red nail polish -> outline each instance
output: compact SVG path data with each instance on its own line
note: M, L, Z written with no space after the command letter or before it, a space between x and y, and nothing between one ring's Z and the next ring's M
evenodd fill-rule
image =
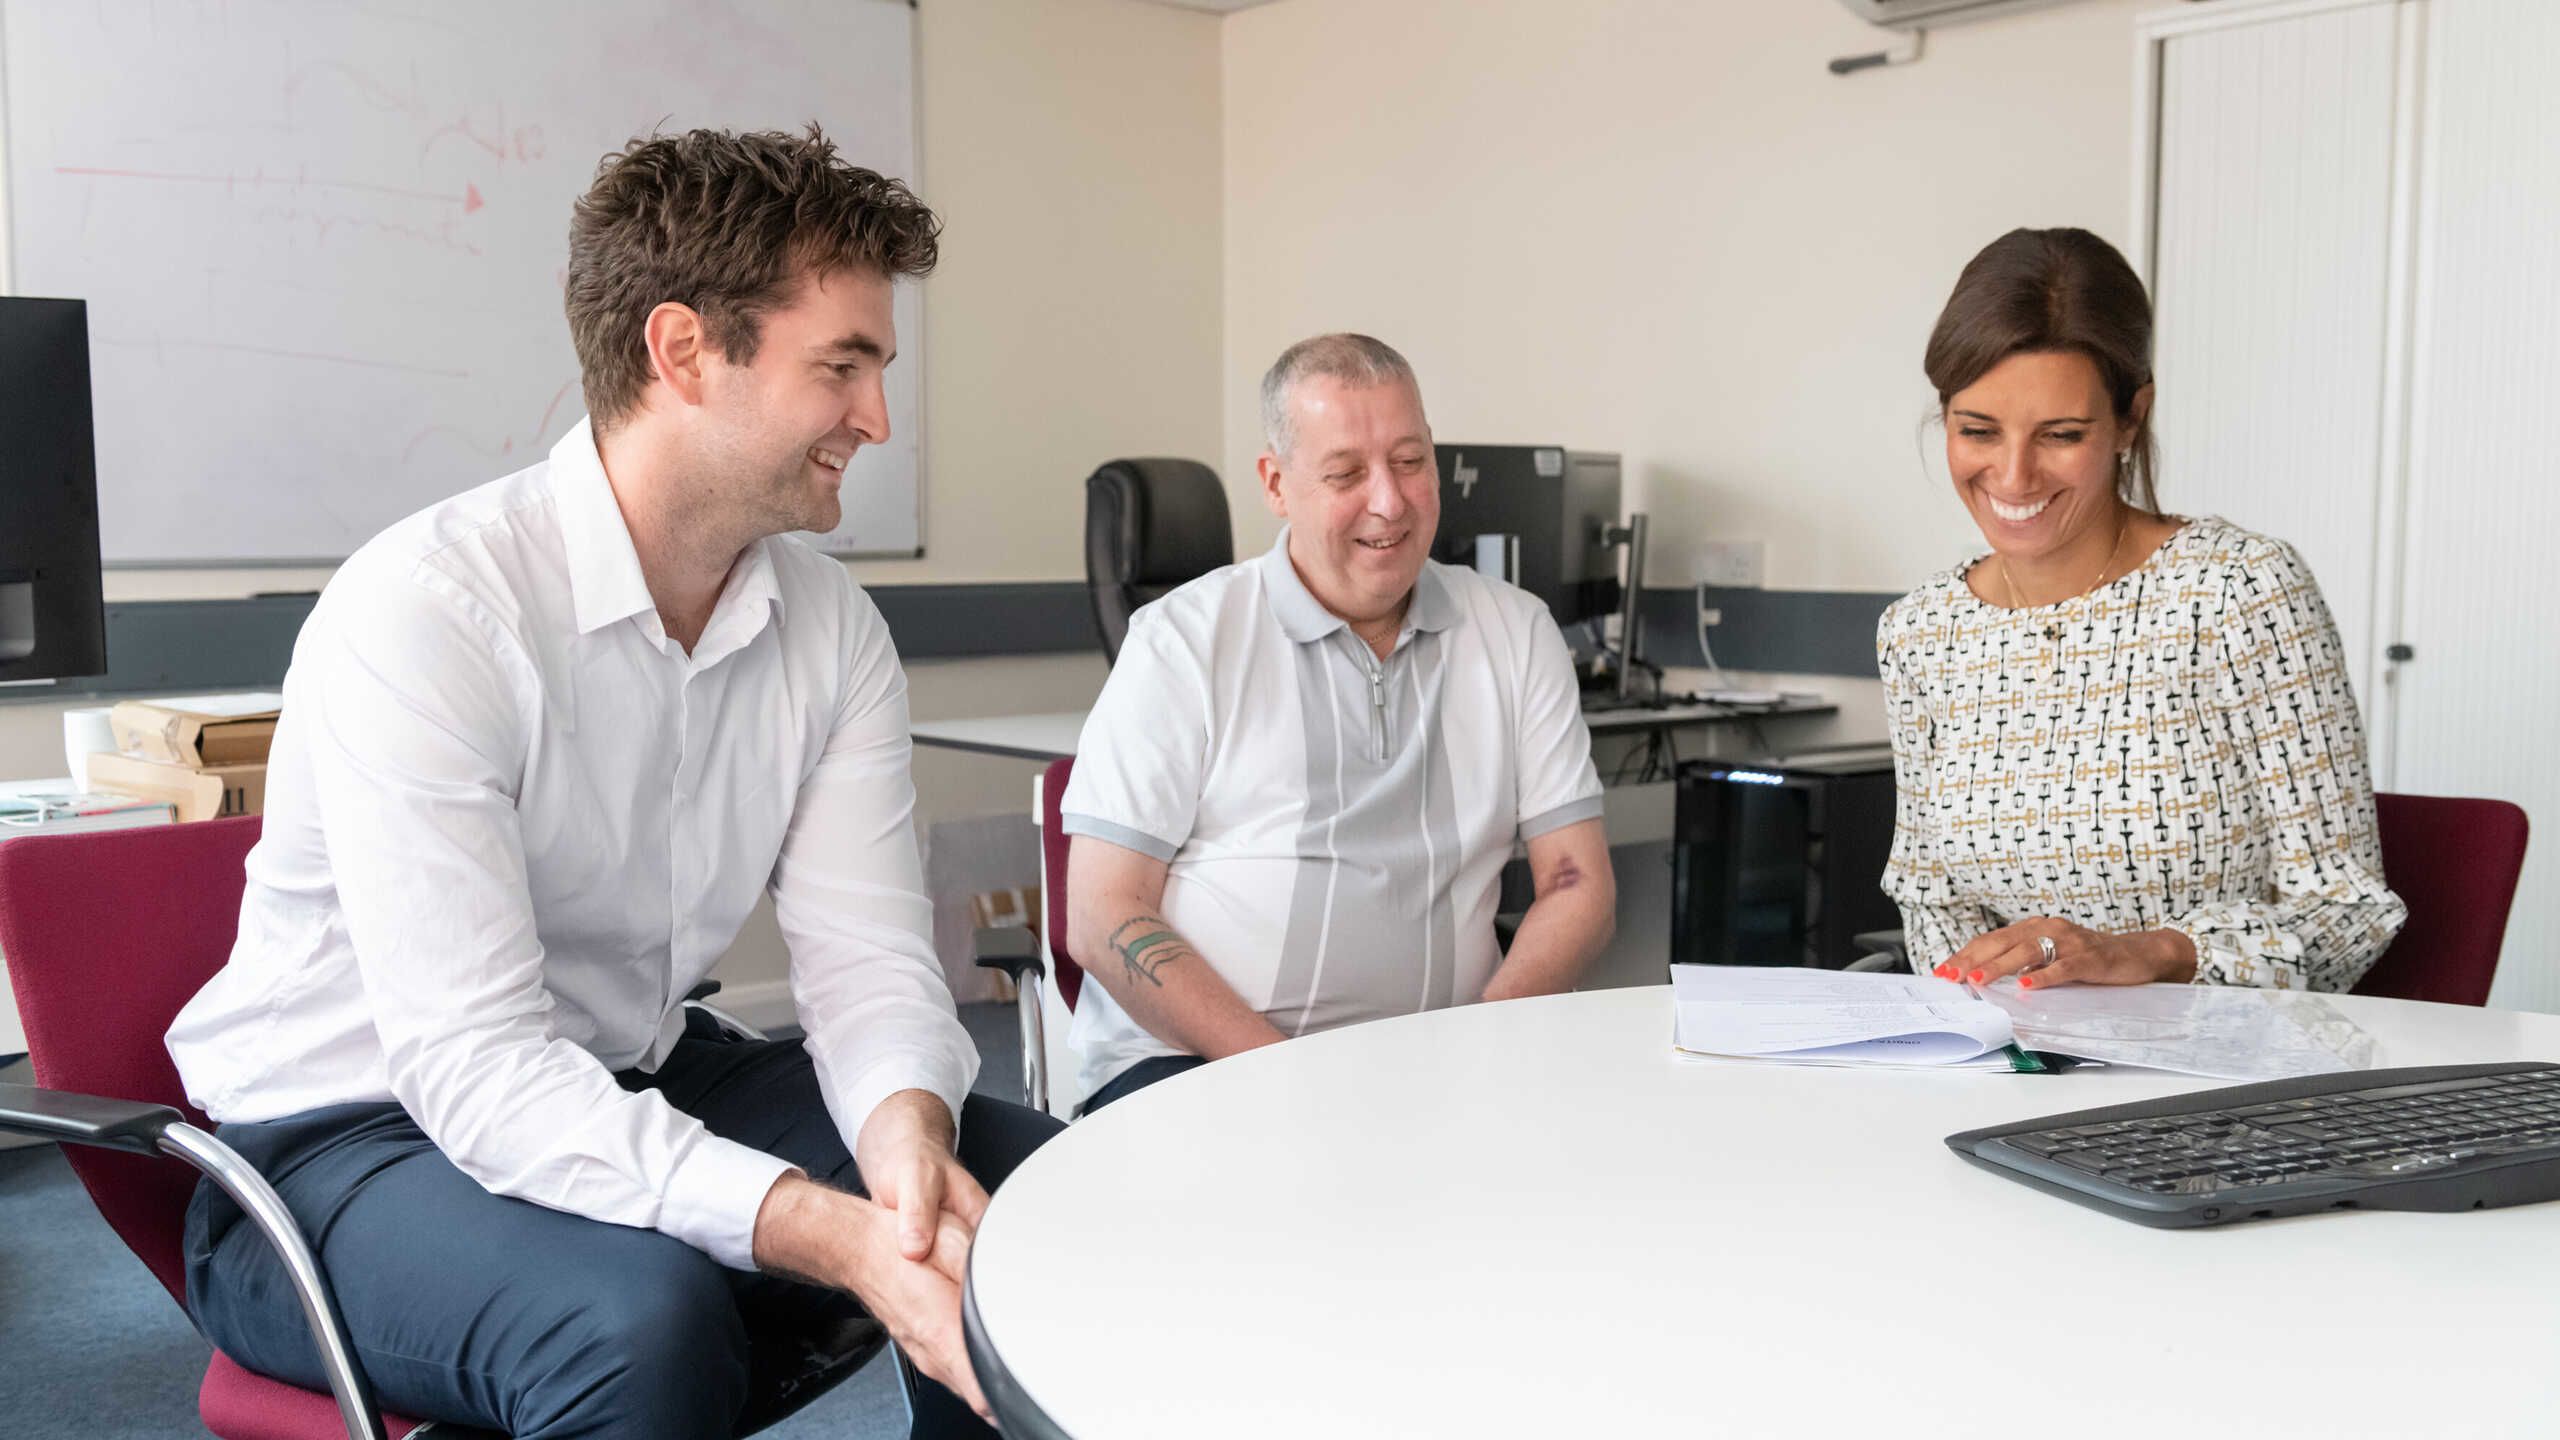
M2036 983L2031 976L2020 976L2019 985L2022 990L2035 988Z
M1971 982L1975 984L1985 983L1987 976L1987 972L1980 970L1974 970L1969 977Z

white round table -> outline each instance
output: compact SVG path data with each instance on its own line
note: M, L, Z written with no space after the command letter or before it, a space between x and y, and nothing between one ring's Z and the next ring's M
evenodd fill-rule
M2149 1230L1976 1168L1943 1145L1946 1134L2049 1113L2135 1101L2218 1083L2124 1068L2045 1077L1720 1063L1674 1054L1668 989L1647 987L1469 1007L1335 1031L1240 1056L1156 1086L1073 1126L1012 1174L987 1213L971 1257L968 1316L973 1357L1010 1435L1084 1440L1695 1435L2503 1435L2560 1433L2560 1203L2460 1214L2342 1213L2183 1231ZM2560 1017L2340 996L2340 1009L2378 1038L2383 1066L2560 1057Z

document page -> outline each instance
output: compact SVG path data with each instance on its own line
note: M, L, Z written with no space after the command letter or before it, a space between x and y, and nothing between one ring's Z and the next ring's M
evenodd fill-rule
M2008 1016L1953 982L1899 973L1849 973L1794 967L1673 965L1676 1048L1698 1054L1783 1060L1802 1063L1936 1065L1965 1063L2002 1050L2013 1038Z

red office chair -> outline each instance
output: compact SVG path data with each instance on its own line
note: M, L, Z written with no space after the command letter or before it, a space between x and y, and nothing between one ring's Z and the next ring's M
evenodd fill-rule
M255 816L138 829L22 838L0 845L0 954L5 952L38 1086L0 1085L0 1129L66 1142L66 1157L109 1225L184 1309L183 1218L199 1171L215 1179L285 1258L332 1384L335 1398L253 1374L216 1351L200 1388L200 1413L208 1429L225 1440L292 1440L343 1435L400 1440L421 1422L378 1412L317 1261L272 1188L214 1135L208 1118L188 1104L163 1039L177 1012L224 964L236 934L246 855L261 833Z
M188 1104L163 1038L178 1011L224 964L234 941L245 882L244 859L261 832L255 816L147 828L15 839L0 845L0 942L27 1035L37 1086L0 1084L0 1131L66 1142L66 1158L115 1232L184 1309L183 1222L199 1170L217 1181L285 1259L334 1392L329 1396L261 1376L214 1352L200 1389L200 1415L222 1440L401 1440L422 1423L378 1410L318 1261L274 1190L211 1132L208 1118ZM805 1405L887 1347L885 1331L868 1316L852 1316L830 1329L751 1331L760 1377L740 1433L770 1425Z
M2477 1006L2485 1004L2493 983L2527 845L2529 825L2523 809L2501 800L2380 794L2375 797L2385 880L2408 906L2408 920L2392 945L2354 988L2354 993Z
M1061 828L1061 800L1072 770L1072 756L1051 762L1036 787L1042 859L1043 921L1037 937L1015 930L986 929L978 933L979 966L1003 970L1015 979L1023 1045L1026 1104L1047 1112L1048 1084L1040 986L1046 975L1054 975L1061 1003L1072 1014L1081 989L1084 971L1067 952L1067 861L1070 839Z

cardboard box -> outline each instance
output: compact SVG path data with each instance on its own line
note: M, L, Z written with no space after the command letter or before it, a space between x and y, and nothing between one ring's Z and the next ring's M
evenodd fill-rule
M125 701L114 706L108 717L118 751L160 763L199 769L241 765L262 765L267 761L280 710L267 702L277 697L195 697L158 701Z
M98 754L89 758L91 788L172 805L179 822L262 813L267 766L262 763L197 768L159 762L123 754Z
M971 917L975 926L981 928L1027 927L1036 930L1040 928L1039 910L1041 891L1038 886L1018 886L982 892L970 897Z

